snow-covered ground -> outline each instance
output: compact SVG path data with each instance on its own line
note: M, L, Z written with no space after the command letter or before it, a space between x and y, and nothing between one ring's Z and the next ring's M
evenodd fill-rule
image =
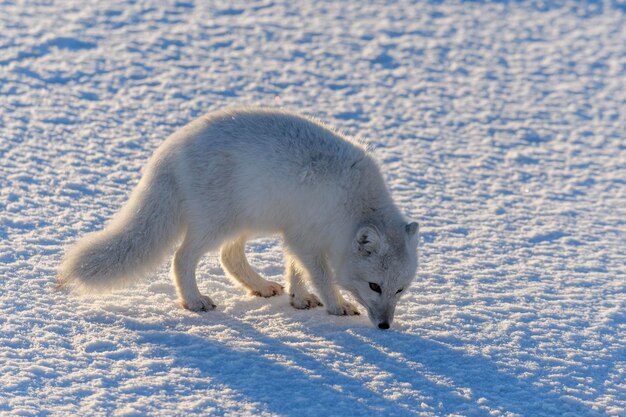
M0 11L0 415L201 415L368 416L626 416L626 7L623 2L297 2L266 0L239 3L160 0L95 1L75 0L25 1L3 0ZM295 311L285 297L254 299L225 277L215 256L207 256L200 267L200 285L219 305L216 312L197 314L179 309L166 265L136 287L91 300L53 291L55 270L67 245L84 233L100 229L125 200L150 153L174 130L204 112L245 103L302 110L370 143L401 209L421 223L420 267L415 284L401 301L392 331L374 329L365 317L330 317L322 309ZM278 240L265 238L249 245L250 259L263 275L282 283L282 254Z

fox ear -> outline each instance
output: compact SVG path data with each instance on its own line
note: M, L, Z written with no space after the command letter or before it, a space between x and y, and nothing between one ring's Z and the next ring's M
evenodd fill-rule
M414 236L418 233L419 229L419 224L416 222L412 222L405 225L405 230L409 237L413 237Z
M374 227L370 226L364 226L358 230L353 246L355 251L363 256L368 256L379 251L381 244L381 238L379 233Z

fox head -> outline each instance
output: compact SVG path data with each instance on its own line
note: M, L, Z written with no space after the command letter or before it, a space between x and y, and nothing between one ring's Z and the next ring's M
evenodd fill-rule
M414 222L391 227L387 226L383 229L371 224L362 225L358 230L352 241L348 255L343 261L337 275L339 285L349 291L367 310L369 318L374 325L382 329L388 329L392 323L397 302L414 280L417 264L418 224Z

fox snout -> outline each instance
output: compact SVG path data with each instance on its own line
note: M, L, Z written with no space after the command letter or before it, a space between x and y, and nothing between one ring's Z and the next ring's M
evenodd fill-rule
M376 310L372 311L372 309L368 308L368 315L372 324L380 329L386 330L390 328L392 322L394 317L395 305L391 305L381 311L377 312Z

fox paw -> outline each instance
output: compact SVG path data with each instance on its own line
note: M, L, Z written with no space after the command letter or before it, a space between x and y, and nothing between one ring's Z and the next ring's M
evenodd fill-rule
M200 312L201 311L209 311L213 310L217 307L213 302L209 296L200 295L197 297L185 300L181 300L182 307L188 310Z
M323 305L317 296L309 293L304 296L297 297L293 294L289 297L291 298L290 303L294 308L299 309L309 309L314 308L318 306L323 306Z
M284 287L279 284L274 282L268 281L262 288L258 288L251 291L251 294L256 296L268 298L269 297L280 295L284 293Z
M359 315L361 314L356 307L352 304L344 300L336 308L332 309L327 309L328 313L332 315L346 316Z

